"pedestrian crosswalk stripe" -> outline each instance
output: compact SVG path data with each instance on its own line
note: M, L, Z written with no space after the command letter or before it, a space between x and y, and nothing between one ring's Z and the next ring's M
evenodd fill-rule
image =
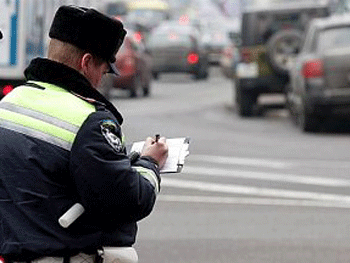
M339 202L346 203L350 205L350 196L346 195L331 194L314 192L302 191L297 191L282 189L264 188L245 186L233 184L223 184L204 182L190 180L186 180L167 178L163 177L162 182L162 187L168 187L184 189L188 189L208 192L212 192L232 194L236 194L257 196L270 197L292 199L300 199L311 200L324 201Z
M222 164L241 165L259 167L263 167L279 169L284 169L292 167L292 164L284 161L280 161L264 159L253 158L231 157L222 156L200 155L191 155L190 157L191 161L200 161L212 163Z
M307 159L288 159L283 160L273 159L260 158L236 157L228 156L206 155L197 155L193 154L189 156L189 161L203 162L208 163L219 164L236 165L241 166L260 167L276 169L285 169L298 167L321 168L329 168L346 169L350 169L350 161L340 160L335 160L327 159L329 160Z
M288 206L311 207L339 208L350 209L350 203L323 201L306 200L284 199L257 198L233 197L208 196L188 195L161 195L157 197L157 201L170 202L196 203L226 204L241 205L255 205L278 206Z
M289 174L283 174L251 171L230 169L210 168L207 167L191 166L188 165L184 167L183 173L215 177L218 176L234 178L254 179L259 180L265 180L282 182L291 183L322 186L335 187L350 187L350 180L338 178L330 178L314 176L309 176Z

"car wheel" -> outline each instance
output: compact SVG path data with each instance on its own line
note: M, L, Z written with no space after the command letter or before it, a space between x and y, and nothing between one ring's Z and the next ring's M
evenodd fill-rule
M196 80L205 79L207 79L209 75L208 71L208 67L205 66L201 66L199 70L198 69L198 73L197 71L194 76Z
M152 72L152 75L155 80L157 80L159 77L159 73L157 72Z
M150 94L150 85L148 82L143 88L143 95L144 97L148 97Z
M209 75L208 70L209 69L205 69L204 71L203 69L203 73L202 71L200 77L202 79L207 79Z
M291 90L290 84L287 84L286 88L285 89L285 93L286 103L285 107L288 111L289 115L289 117L292 123L296 126L298 125L298 116L295 109L294 103L291 98L292 91Z
M196 74L192 77L196 80L200 80L204 78L203 77L200 72L199 72L195 73Z
M283 30L285 31L280 31L271 36L267 43L267 52L268 58L273 69L278 73L283 75L287 75L288 73L289 66L293 61L299 52L301 46L302 38L302 33L298 30Z
M239 116L244 117L249 117L253 116L253 110L256 103L256 98L255 94L243 90L242 86L238 83L240 82L238 80L236 83L236 103L237 109Z
M140 77L137 73L136 76L134 78L134 84L132 88L130 90L130 98L135 98L139 96L141 91L143 90L143 89Z
M302 109L301 110L298 116L298 122L300 129L304 132L317 132L319 129L320 121L320 117L314 114L310 113L310 112L305 101L303 101Z

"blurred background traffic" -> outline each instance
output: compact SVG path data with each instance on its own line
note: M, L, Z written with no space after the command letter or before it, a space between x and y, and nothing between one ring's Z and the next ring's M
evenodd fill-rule
M109 99L114 90L125 90L130 98L147 97L152 94L152 85L163 73L183 73L190 74L194 80L206 80L210 75L211 68L215 67L219 69L221 76L231 80L233 93L232 104L240 117L260 116L261 111L259 96L272 93L283 94L285 101L277 107L287 108L294 117L294 122L305 131L317 131L319 122L341 107L342 112L346 111L348 102L346 88L328 88L328 98L330 93L335 94L331 99L321 101L322 92L310 98L314 90L327 89L327 70L323 76L302 75L294 82L297 70L291 71L304 42L309 25L314 18L323 18L333 16L347 16L350 4L348 0L310 0L306 1L270 0L259 1L249 0L136 0L66 1L60 0L50 1L34 0L22 1L18 0L8 1L0 0L1 10L0 26L5 36L0 45L0 63L2 69L0 73L0 96L4 96L17 85L23 83L23 71L33 57L45 55L48 41L47 32L54 12L61 4L73 4L91 6L117 19L123 21L128 32L127 39L117 57L116 65L120 73L118 77L111 75L105 77L99 90ZM315 79L324 83L323 88L315 87ZM309 66L321 64L309 63L308 70L326 70ZM311 60L301 62L298 66L302 68ZM344 69L347 75L347 65L342 65L337 71Z
M139 82L138 79L148 79L147 83L143 84L143 89L147 85L149 92L138 92L142 87L128 86L130 97L149 96L151 92L152 81L158 79L162 73L184 73L191 74L194 80L199 80L209 78L209 67L223 65L223 74L228 77L231 73L229 67L232 62L232 58L235 51L232 37L240 31L240 11L243 5L236 1L217 1L205 0L197 1L175 0L165 1L165 0L131 1L121 0L117 1L105 1L105 12L110 15L124 22L129 32L129 37L133 38L135 42L135 51L130 53L128 62L133 61L135 75L134 79L137 86ZM144 67L149 68L148 74L142 74L139 61L146 56L150 57L149 63L141 63ZM101 86L102 93L109 90L111 86L108 81ZM131 68L130 64L116 62L121 70L126 67ZM114 87L121 88L120 83L115 83ZM144 48L136 47L141 44Z

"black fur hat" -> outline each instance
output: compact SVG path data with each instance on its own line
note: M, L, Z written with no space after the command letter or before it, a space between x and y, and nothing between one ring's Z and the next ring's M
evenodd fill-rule
M115 56L120 47L123 42L126 32L124 29L123 25L119 20L113 19L93 9L75 6L61 6L57 11L53 20L49 33L49 37L73 44L73 45L97 56L108 62L112 63L115 62Z

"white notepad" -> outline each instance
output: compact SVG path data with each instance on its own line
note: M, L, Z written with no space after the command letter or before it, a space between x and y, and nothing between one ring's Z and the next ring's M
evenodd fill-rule
M184 165L185 159L189 154L189 147L190 139L187 137L180 137L178 138L172 138L166 139L166 142L168 146L169 151L168 152L168 157L164 165L160 171L162 173L177 173L181 172ZM137 152L141 152L145 142L144 141L134 142L131 148L131 152L135 151Z

